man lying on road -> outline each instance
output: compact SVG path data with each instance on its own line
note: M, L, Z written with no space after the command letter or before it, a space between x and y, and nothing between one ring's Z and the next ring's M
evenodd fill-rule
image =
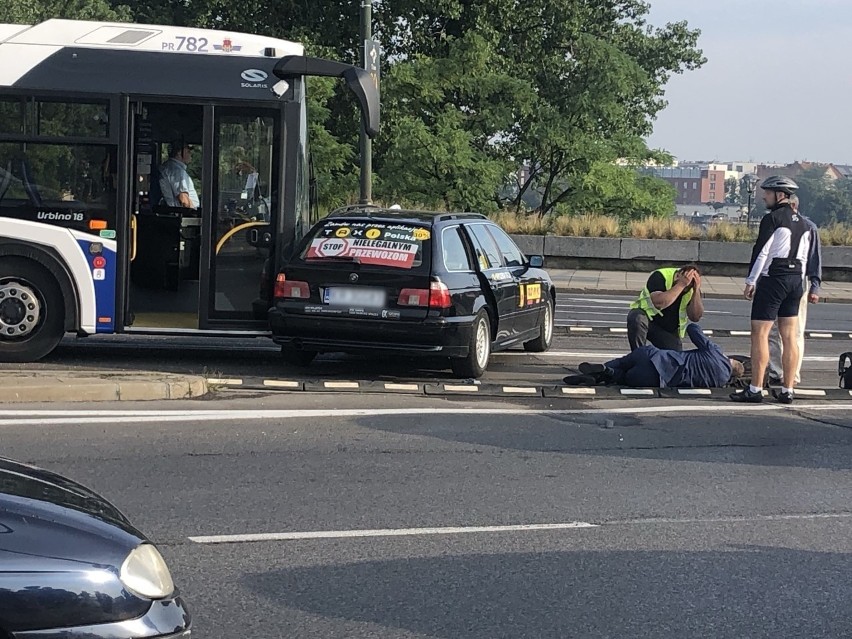
M704 388L723 388L744 374L743 364L726 356L720 347L707 338L698 324L689 324L686 332L696 349L685 351L668 350L649 345L638 348L628 355L602 364L582 363L579 368L581 374L565 377L564 382L568 385L587 385L610 384L637 387Z

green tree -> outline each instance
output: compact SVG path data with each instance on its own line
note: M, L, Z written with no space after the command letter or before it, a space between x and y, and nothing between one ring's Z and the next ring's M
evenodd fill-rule
M120 3L111 3L107 0L5 0L0 5L0 23L34 24L53 18L108 21L126 21L131 19L132 13L128 6Z
M599 163L626 157L641 160L649 152L642 139L651 132L653 119L664 106L663 87L672 74L699 67L705 61L696 46L698 33L677 22L656 30L646 25L647 4L639 0L532 0L522 3L506 0L489 0L475 3L462 0L446 0L426 6L414 0L384 0L380 29L392 55L401 57L397 64L410 64L415 57L447 59L453 55L453 44L475 32L490 52L492 63L486 73L500 75L517 83L515 91L500 93L500 111L489 109L495 98L482 92L451 92L446 100L464 113L477 115L464 123L478 141L488 140L482 149L491 156L531 166L530 177L517 192L516 207L530 188L542 193L540 213L545 214L579 194L581 180ZM470 82L478 82L478 69L470 69ZM508 123L501 117L506 113L512 115ZM484 139L475 126L487 131Z
M659 217L670 216L675 210L676 189L666 181L651 175L646 175L638 172L632 167L615 165L609 162L594 163L588 172L578 178L569 203L558 206L557 210L566 210L572 214L595 213L615 215L624 220L648 216Z
M847 222L852 221L852 189L845 179L833 181L826 177L824 168L814 167L795 178L799 186L800 210L818 225L825 225L834 222Z
M741 187L740 182L737 178L732 176L726 179L725 184L726 197L724 202L734 205L739 205L742 203L741 196Z

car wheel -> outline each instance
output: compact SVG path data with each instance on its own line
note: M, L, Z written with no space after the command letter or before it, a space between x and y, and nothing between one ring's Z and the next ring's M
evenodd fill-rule
M294 347L283 345L281 351L283 360L290 365L301 367L306 367L310 365L318 354L316 351L298 349Z
M38 360L50 353L58 344L64 333L65 311L62 293L57 281L45 268L30 259L12 257L0 259L0 362L30 362Z
M535 339L524 343L524 349L528 352L543 352L548 351L552 343L554 328L554 319L553 302L549 298L545 301L545 305L541 315L539 336Z
M479 378L485 373L490 359L492 338L489 316L486 311L481 310L474 321L468 355L463 358L454 358L451 362L452 369L455 375L460 378Z

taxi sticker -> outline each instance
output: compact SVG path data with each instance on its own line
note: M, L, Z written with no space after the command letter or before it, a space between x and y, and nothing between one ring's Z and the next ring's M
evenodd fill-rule
M541 302L541 283L536 283L534 284L521 284L519 287L519 307L523 307L529 305L533 305Z
M422 241L428 240L431 236L430 232L426 229L420 228L416 228L413 232L414 239Z
M377 239L382 235L382 231L376 228L372 228L367 230L365 234L368 239Z
M341 227L336 230L335 235L340 238L344 238L349 236L350 234L350 229L347 227Z
M528 304L538 303L541 299L541 284L537 283L535 284L528 284L526 287L526 293Z

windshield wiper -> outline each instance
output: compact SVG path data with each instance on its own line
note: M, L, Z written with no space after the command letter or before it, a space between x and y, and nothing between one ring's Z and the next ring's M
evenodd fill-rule
M336 256L334 257L306 257L305 260L307 262L343 262L350 263L361 264L360 258L352 256Z

